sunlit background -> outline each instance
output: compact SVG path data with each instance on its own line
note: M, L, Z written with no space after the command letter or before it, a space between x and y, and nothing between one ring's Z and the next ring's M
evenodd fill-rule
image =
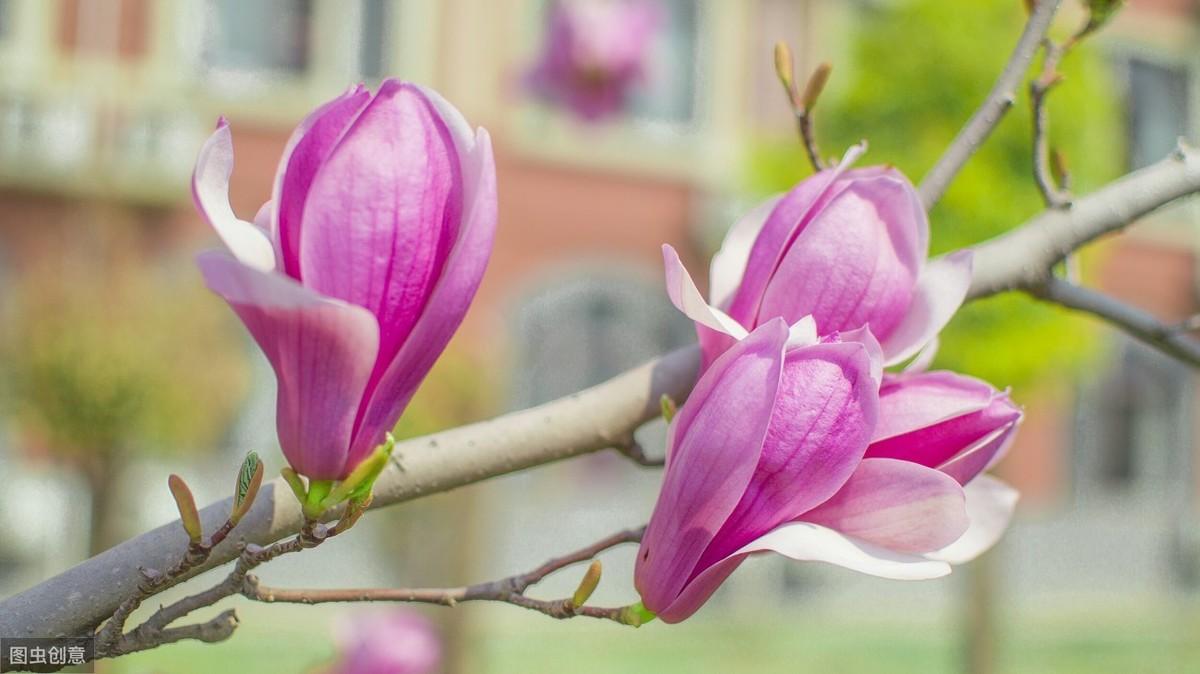
M621 114L588 122L531 95L525 76L543 41L548 3L535 0L0 0L0 597L21 590L129 536L174 518L165 475L183 473L204 503L226 496L243 453L255 448L277 472L272 371L222 302L204 290L191 255L217 241L191 207L188 180L196 152L220 114L230 118L235 143L234 209L248 220L269 195L276 161L293 126L308 110L351 84L394 76L433 86L494 135L500 190L500 221L494 257L467 322L399 425L404 436L432 431L563 396L694 339L690 326L664 300L659 243L671 242L698 272L739 212L809 173L771 63L775 40L791 42L802 74L828 59L834 74L816 110L818 134L827 155L867 137L870 163L892 163L915 178L927 170L991 85L1025 20L1022 0L655 0L664 16L651 45L647 77ZM939 363L1009 387L1028 414L1017 444L998 471L1023 491L1018 523L993 553L943 580L904 584L766 557L746 565L705 609L688 623L628 628L582 620L559 622L503 605L429 610L447 642L447 673L1170 672L1200 671L1200 436L1194 372L1107 328L1017 295L969 305L945 334ZM517 475L373 514L347 538L263 568L264 581L289 586L455 585L509 575L648 518L661 474L604 454ZM1075 189L1082 192L1167 155L1179 137L1200 134L1200 1L1132 0L1111 27L1068 57L1065 83L1053 94L1051 139L1066 155ZM107 673L314 672L333 654L330 622L352 608L245 605L238 633L225 645L177 645L99 665ZM1172 207L1073 262L1089 282L1174 322L1197 313L1197 206ZM935 253L970 244L1009 229L1042 208L1030 171L1029 112L1024 97L932 214ZM597 603L633 602L631 548L609 553ZM567 571L537 592L562 597L579 577ZM1062 34L1082 16L1076 0L1066 0ZM651 426L641 442L661 452L662 428Z

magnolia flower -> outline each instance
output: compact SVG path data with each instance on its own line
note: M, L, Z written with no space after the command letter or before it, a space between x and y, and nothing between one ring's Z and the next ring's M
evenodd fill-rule
M777 316L791 324L811 314L821 335L868 327L882 345L886 366L908 359L930 344L963 302L971 279L971 253L959 252L926 262L929 234L927 218L912 184L894 168L880 167L846 170L862 149L855 147L837 168L826 170L798 184L791 191L757 206L731 229L711 265L709 303L703 300L673 249L664 245L669 295L676 306L696 322L706 364L746 332Z
M584 119L594 121L620 112L627 106L632 90L646 78L646 63L652 43L662 22L662 7L649 0L556 0L550 6L541 54L527 76L528 84L534 93L548 102L562 106Z
M799 321L790 331L779 317L755 329L715 359L671 423L664 483L638 554L634 580L645 608L667 622L678 622L692 615L748 556L771 551L799 560L827 562L872 575L896 579L927 579L950 573L949 564L967 560L989 547L1006 525L1016 497L1010 489L965 468L975 455L997 456L1016 421L1005 398L989 394L980 406L974 384L955 383L963 400L936 401L936 374L928 386L899 384L879 398L882 353L868 330L818 341L812 319ZM964 443L962 451L950 451L955 442Z
M489 135L482 128L473 132L459 112L436 93L408 83L388 79L373 96L360 85L318 108L299 125L286 147L277 172L272 196L252 223L237 219L228 202L228 185L233 166L231 133L224 118L200 151L193 179L194 202L228 248L202 253L197 260L209 287L229 303L271 362L278 380L277 429L281 447L294 470L314 480L342 479L383 440L463 318L489 258L496 220L495 172Z
M338 625L336 636L339 652L339 658L327 674L434 674L441 665L441 645L437 632L431 622L412 610L393 609L389 610L358 613Z

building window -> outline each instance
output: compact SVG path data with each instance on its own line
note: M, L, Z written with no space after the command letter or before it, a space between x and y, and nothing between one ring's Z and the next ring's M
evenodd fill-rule
M633 98L631 109L633 116L646 121L682 125L690 123L695 118L697 69L699 62L697 46L700 18L699 0L661 0L665 17L664 26L651 50L648 66L647 81L649 85L638 89Z
M1192 499L1192 442L1191 425L1192 387L1189 374L1168 357L1140 343L1123 338L1118 357L1108 373L1080 392L1077 415L1075 453L1075 492L1084 501L1112 501L1116 499L1131 499L1138 502L1190 503Z
M585 274L561 280L523 301L518 312L514 345L518 350L514 397L515 407L527 407L570 394L600 382L694 339L692 325L667 303L660 289L650 284L606 274Z
M1128 61L1127 125L1129 160L1131 168L1136 169L1149 165L1163 158L1174 148L1179 137L1187 135L1189 131L1189 70L1184 66L1153 62L1134 57Z
M13 32L13 5L12 0L0 0L0 40L9 38Z
M390 49L392 44L391 25L396 8L394 0L361 0L361 12L359 26L358 72L364 79L375 81L383 79L391 73L392 67L390 56Z
M310 29L312 21L312 0L208 0L205 19L205 35L201 57L204 70L210 74L218 74L223 78L243 76L256 80L264 78L298 76L308 69L310 58Z

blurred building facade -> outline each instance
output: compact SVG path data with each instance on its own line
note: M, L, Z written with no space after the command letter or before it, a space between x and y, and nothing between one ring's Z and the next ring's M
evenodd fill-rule
M791 143L791 122L775 81L769 45L784 38L796 47L801 73L819 60L837 60L854 4L819 0L662 0L669 21L652 60L656 87L641 96L629 114L614 122L586 124L527 100L519 81L540 40L544 2L525 0L0 0L0 273L19 273L23 256L38 254L100 202L127 210L150 237L168 246L198 247L214 239L192 210L186 184L197 149L219 114L231 119L237 161L231 193L234 210L248 218L270 192L276 161L294 124L311 108L354 82L395 76L433 86L494 136L500 185L500 221L495 254L458 346L487 353L507 368L509 405L528 406L575 391L692 339L690 328L664 300L659 244L674 243L692 271L700 271L719 236L745 205L738 180L749 139L771 134ZM1115 357L1075 392L1029 408L1029 420L1003 472L1027 494L1032 517L1005 554L1022 577L1054 558L1062 567L1047 583L1082 586L1130 576L1148 590L1193 587L1200 579L1200 541L1195 540L1200 446L1194 374L1132 341L1108 333ZM1130 169L1167 155L1177 136L1200 134L1200 8L1187 0L1135 0L1104 39L1125 100ZM602 456L578 467L562 466L503 482L492 496L513 506L490 527L503 568L517 568L577 535L581 543L647 513L658 477ZM1174 322L1197 313L1196 208L1186 205L1168 210L1111 245L1098 278L1103 289ZM1094 577L1073 575L1069 553L1092 549L1103 563ZM587 532L566 519L545 527L546 504L578 509ZM603 495L624 484L637 485L621 509L610 506ZM3 470L20 471L21 450L0 446ZM1130 539L1138 549L1123 557L1110 551L1113 539ZM259 421L257 442L270 445L270 424ZM517 534L540 530L540 542L516 542Z

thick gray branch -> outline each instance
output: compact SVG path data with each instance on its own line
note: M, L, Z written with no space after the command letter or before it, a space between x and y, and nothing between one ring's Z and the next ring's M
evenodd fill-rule
M1041 42L1047 31L1062 0L1039 0L1004 69L984 101L932 168L921 181L919 192L924 206L929 209L938 201L966 162L984 142L1015 101L1017 91Z
M1200 153L1181 144L1171 156L1155 164L1125 176L1085 197L1075 199L1070 208L1048 210L1014 230L974 247L975 257L973 280L967 297L974 299L1013 289L1035 290L1049 278L1051 268L1073 251L1105 234L1121 229L1147 214L1175 200L1200 191Z
M697 347L688 347L662 357L597 386L537 407L395 445L394 461L376 483L373 507L383 506L450 489L508 473L610 447L628 447L634 429L660 414L660 397L665 394L682 402L694 381L699 360ZM0 636L74 636L87 634L116 610L123 600L135 592L140 578L138 566L169 569L189 543L179 523L175 521L125 542L34 587L0 602ZM304 522L297 501L281 478L264 485L253 507L227 540L193 570L193 574L228 562L237 556L236 543L242 540L264 546L298 531ZM229 514L230 498L204 508L200 514L206 530L216 530Z
M1090 313L1120 328L1129 334L1194 367L1200 367L1200 343L1178 327L1168 326L1149 313L1141 309L1121 302L1096 290L1072 284L1062 279L1051 277L1034 294L1043 299L1073 309Z

